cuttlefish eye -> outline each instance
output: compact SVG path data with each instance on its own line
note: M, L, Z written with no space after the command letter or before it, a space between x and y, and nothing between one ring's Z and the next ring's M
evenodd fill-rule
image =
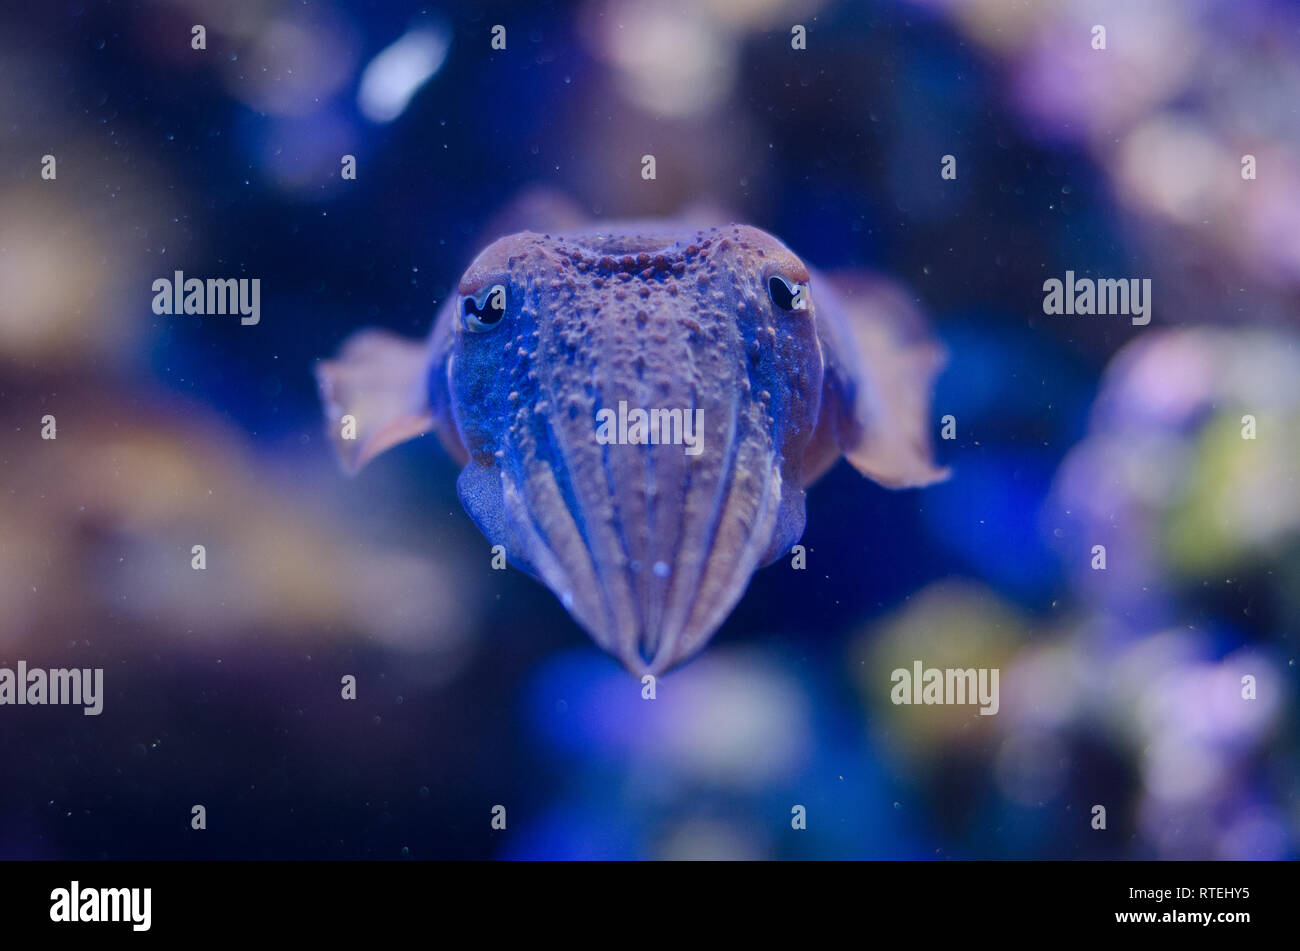
M797 282L791 282L779 275L773 275L769 280L768 285L769 295L776 306L784 310L790 311L807 309L807 289L805 284Z
M462 301L462 312L466 328L472 332L481 333L489 331L499 325L506 312L506 290L504 284L494 284L474 296L466 296Z

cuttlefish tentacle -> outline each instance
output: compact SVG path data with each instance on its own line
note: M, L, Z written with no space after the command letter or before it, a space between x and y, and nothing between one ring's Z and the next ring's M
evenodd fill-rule
M931 459L929 395L943 357L908 301L884 282L814 274L774 237L750 226L678 230L666 225L628 225L556 236L524 232L495 241L472 263L424 343L373 330L358 333L316 371L333 442L348 472L405 439L433 430L463 467L458 486L463 505L490 541L504 546L511 562L544 582L599 645L637 674L666 672L700 650L732 610L756 570L787 552L804 531L805 489L843 454L861 473L890 488L927 485L948 476ZM629 409L660 413L659 441L640 440L630 427L611 441L608 421Z

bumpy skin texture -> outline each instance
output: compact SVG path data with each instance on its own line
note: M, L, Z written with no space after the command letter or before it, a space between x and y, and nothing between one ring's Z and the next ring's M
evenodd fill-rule
M525 232L494 241L470 266L423 347L374 331L361 333L317 373L334 435L351 407L359 438L337 442L352 469L388 446L432 427L465 467L457 484L463 505L492 544L503 544L512 563L544 581L595 641L635 673L662 673L701 649L738 601L754 571L788 551L805 527L805 488L843 452L858 469L889 486L924 485L946 475L929 462L927 399L939 352L923 341L903 340L888 313L901 305L869 288L858 293L856 314L776 238L748 225L684 231L659 224L554 236ZM681 445L605 445L596 440L597 413L624 401L629 408L702 410L702 452L690 456ZM491 330L473 332L461 304L496 285L506 288L506 314ZM806 307L783 310L768 292L772 276L809 287Z

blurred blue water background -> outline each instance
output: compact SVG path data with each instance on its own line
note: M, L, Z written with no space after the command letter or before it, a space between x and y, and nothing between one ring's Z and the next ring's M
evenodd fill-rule
M21 707L0 712L0 858L1295 858L1298 848L1295 634L1300 612L1300 116L1300 9L1273 2L841 2L794 0L443 4L142 0L5 5L0 28L0 662L106 668L105 714ZM323 436L310 366L362 325L422 335L473 254L553 193L597 219L669 215L700 204L771 231L818 268L874 271L915 299L950 352L934 411L955 416L957 439L937 443L955 478L924 492L888 493L841 464L808 494L808 569L765 568L703 656L662 681L655 701L589 641L542 585L499 571L455 496L456 465L428 438L398 448L350 482L338 474ZM889 672L920 657L927 665L1001 668L1001 712L891 705ZM153 315L150 284L172 274L261 278L261 322ZM1154 320L1044 316L1042 281L1065 274L1153 279ZM208 546L209 570L190 571L192 544ZM189 829L191 804L208 807L207 832ZM338 699L343 674L358 677L358 700ZM58 441L38 438L45 413L58 417ZM489 828L492 805L507 805L507 830ZM190 48L191 25L206 25L207 50ZM807 26L807 50L791 49L791 25ZM657 156L657 181L639 178L645 153ZM1090 568L1094 544L1107 546L1107 571ZM939 178L944 154L957 157L957 180ZM808 829L790 829L793 805L807 807ZM357 180L340 178L342 155L356 156ZM40 179L45 153L57 157L57 180ZM1107 26L1107 50L1091 48L1093 25ZM1256 156L1258 178L1242 180L1242 155ZM1257 418L1257 439L1240 438L1243 414ZM507 49L490 48L493 25L507 27Z

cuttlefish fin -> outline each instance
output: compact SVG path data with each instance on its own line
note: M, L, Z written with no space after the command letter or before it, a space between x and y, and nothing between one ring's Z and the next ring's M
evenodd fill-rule
M933 463L930 406L934 379L947 360L944 348L929 335L919 312L898 289L881 280L856 275L821 278L830 284L833 293L815 297L818 332L825 360L822 414L838 449L859 472L885 487L899 489L925 486L947 479L951 470Z
M359 331L348 338L334 359L319 362L314 369L327 422L327 429L341 465L352 476L377 455L398 444L430 431L435 425L434 413L429 403L426 383L431 359L429 342L407 339L387 331L373 328Z

